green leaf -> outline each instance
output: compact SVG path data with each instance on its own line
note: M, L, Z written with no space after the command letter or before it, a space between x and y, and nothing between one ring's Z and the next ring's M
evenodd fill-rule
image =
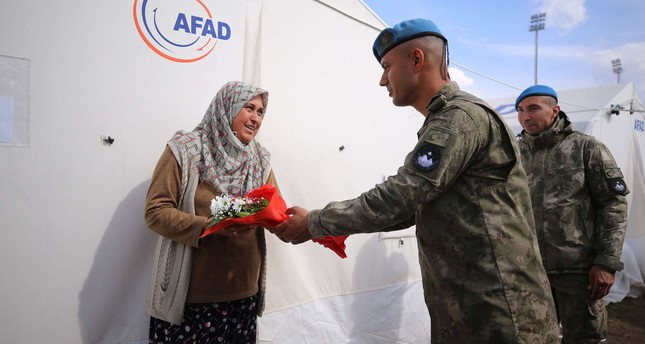
M220 222L222 220L220 219L215 218L205 227L207 228L211 227Z

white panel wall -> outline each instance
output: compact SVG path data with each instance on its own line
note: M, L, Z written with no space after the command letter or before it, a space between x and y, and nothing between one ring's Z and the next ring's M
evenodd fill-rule
M133 16L133 1L25 1L9 0L0 2L0 54L29 59L31 67L31 146L27 148L0 147L0 295L0 331L3 343L90 343L132 339L132 327L143 327L142 333L148 333L143 306L155 236L143 225L143 203L152 170L167 141L177 129L192 129L201 119L212 97L225 81L242 78L243 40L236 44L220 44L208 58L189 64L177 63L161 58L146 46L136 31ZM230 5L243 23L244 7L234 0ZM103 135L115 138L114 145L104 145L100 139ZM133 317L132 308L140 312L140 317Z

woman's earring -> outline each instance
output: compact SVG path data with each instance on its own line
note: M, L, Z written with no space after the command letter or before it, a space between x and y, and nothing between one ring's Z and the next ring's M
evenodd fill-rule
M237 132L236 131L232 131L233 134L236 138L237 136Z

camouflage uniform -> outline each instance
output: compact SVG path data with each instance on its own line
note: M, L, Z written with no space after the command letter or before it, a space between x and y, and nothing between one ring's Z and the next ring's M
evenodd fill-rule
M419 141L396 175L352 200L330 203L324 209L311 211L308 220L309 229L315 237L356 233L398 230L416 224L425 298L431 318L432 343L557 343L558 329L546 274L542 265L535 233L525 172L519 162L519 152L511 133L499 116L481 100L459 90L456 83L450 81L428 105L429 114L418 135Z
M552 127L535 136L522 132L519 143L523 165L527 172L540 249L545 267L550 279L563 327L563 342L596 343L606 335L606 312L601 299L595 302L590 299L590 293L587 289L588 280L587 273L593 265L600 265L613 272L622 270L623 265L620 261L623 241L626 229L627 205L625 195L629 192L623 180L623 176L608 148L594 137L575 131L565 112L560 112Z

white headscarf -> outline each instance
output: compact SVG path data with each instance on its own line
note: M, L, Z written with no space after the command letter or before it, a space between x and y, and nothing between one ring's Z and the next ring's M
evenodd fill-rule
M243 82L233 81L226 84L219 90L211 102L202 121L192 132L178 131L170 141L178 147L186 150L184 155L192 159L192 164L187 164L197 168L201 180L211 182L221 193L236 196L243 195L264 184L270 174L270 153L254 139L246 145L241 142L232 131L231 126L234 118L247 102L257 95L261 95L265 112L268 104L268 92L260 88ZM188 165L180 161L183 169Z

